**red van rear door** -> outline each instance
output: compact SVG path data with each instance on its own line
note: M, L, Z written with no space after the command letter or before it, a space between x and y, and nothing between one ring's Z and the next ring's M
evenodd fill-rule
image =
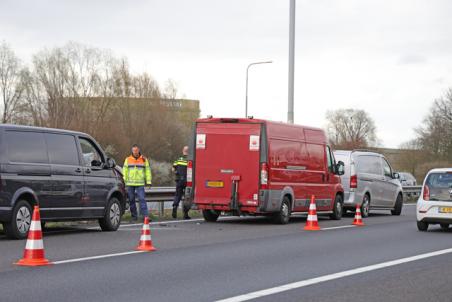
M257 123L197 123L197 130L194 178L195 183L194 200L196 204L219 205L225 206L230 204L232 193L232 178L239 179L237 192L239 204L251 206L258 204L259 175L260 171L260 146L261 124Z

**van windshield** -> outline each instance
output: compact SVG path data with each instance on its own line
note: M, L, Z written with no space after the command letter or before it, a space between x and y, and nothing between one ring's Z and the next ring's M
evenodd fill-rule
M426 183L430 191L430 200L448 201L452 201L452 172L447 173L431 173L428 177Z

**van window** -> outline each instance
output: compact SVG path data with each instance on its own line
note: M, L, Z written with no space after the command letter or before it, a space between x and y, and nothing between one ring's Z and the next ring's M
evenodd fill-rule
M43 133L38 132L24 131L6 131L6 137L5 141L8 142L8 156L9 162L36 163L48 163L47 149Z
M79 138L82 151L83 161L85 166L91 167L94 160L102 162L102 158L99 152L95 146L87 139L83 138Z
M356 165L357 167L357 171L361 173L373 174L380 175L382 174L382 169L380 157L376 156L366 155L360 155L362 156L358 156Z
M328 168L329 172L333 173L334 171L334 160L329 146L326 146L327 160L328 164Z
M391 168L387 161L384 158L383 161L383 165L384 175L390 177L392 177L392 173Z
M309 163L307 159L306 145L304 143L273 139L270 145L272 155L271 159L272 163L275 167L283 168L287 168L287 166L293 166L306 169L306 168Z
M79 165L79 158L74 136L70 135L59 134L47 133L45 135L48 148L49 159L51 164L70 165L74 166Z
M310 161L309 164L309 169L311 170L324 171L325 167L324 166L324 155L325 149L323 145L321 145L306 143L308 144L306 144L309 156Z

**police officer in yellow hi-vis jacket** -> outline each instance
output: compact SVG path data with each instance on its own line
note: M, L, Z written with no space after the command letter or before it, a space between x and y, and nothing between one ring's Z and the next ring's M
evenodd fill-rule
M140 153L140 148L135 144L132 148L132 154L128 157L125 160L123 168L123 176L127 190L130 206L131 215L133 220L137 220L137 212L135 198L135 194L138 195L140 206L140 216L143 218L148 216L148 210L145 198L145 185L151 185L152 178L149 160Z

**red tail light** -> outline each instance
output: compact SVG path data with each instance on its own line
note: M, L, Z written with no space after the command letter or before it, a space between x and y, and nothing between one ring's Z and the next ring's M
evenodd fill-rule
M430 199L430 190L428 186L426 184L423 189L423 198L425 201L429 201Z
M268 189L268 167L267 163L262 163L261 165L260 182L261 189Z
M358 185L358 180L357 175L352 175L350 178L350 188L356 189Z
M192 187L193 183L193 161L189 160L187 166L187 182L186 186L188 187Z

